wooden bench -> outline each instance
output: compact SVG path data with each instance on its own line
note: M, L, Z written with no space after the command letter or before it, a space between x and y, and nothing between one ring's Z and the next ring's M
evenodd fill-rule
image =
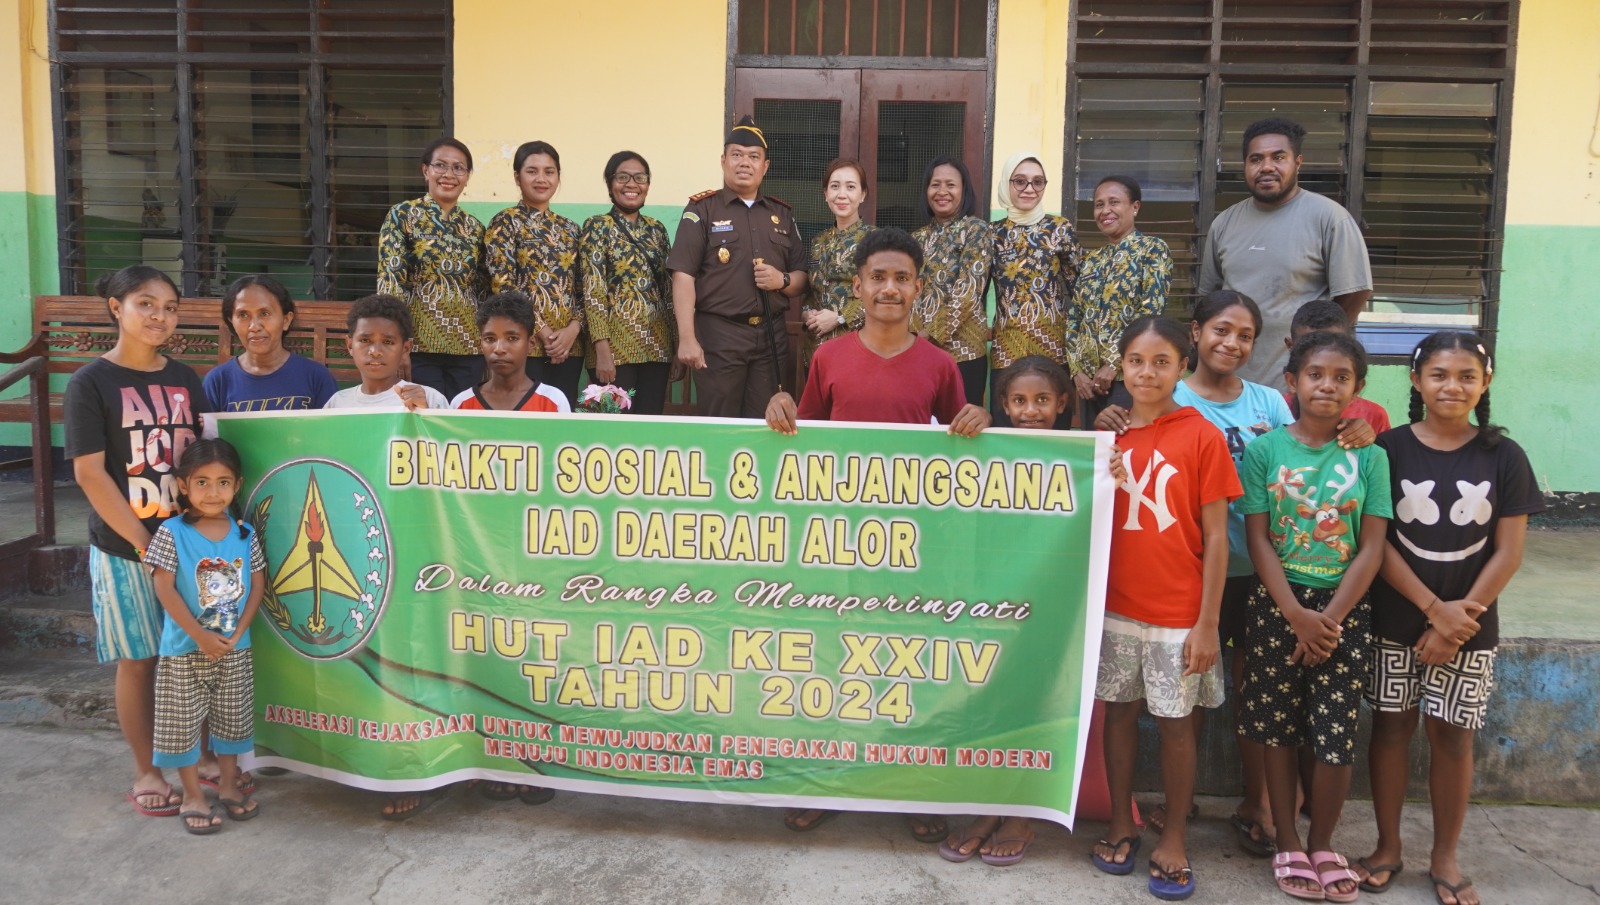
M35 356L45 357L49 374L69 374L114 347L117 335L104 301L96 296L35 296L33 312L33 336L24 348L14 353L0 352L0 364L21 362ZM288 349L326 365L343 386L360 380L346 347L348 301L297 301L293 328L284 339ZM242 347L221 315L220 299L181 299L178 326L162 352L191 366L201 375L241 353ZM789 354L784 373L794 376L789 390L798 400L801 381L797 361L802 329L792 318L787 324ZM665 414L682 416L695 414L691 379L671 386ZM0 423L28 423L32 413L27 395L0 399ZM62 393L50 393L49 414L51 424L62 424Z
M117 335L103 298L78 296L37 296L34 301L33 336L24 348L14 353L0 353L0 363L17 363L35 356L44 356L50 374L70 374L115 346ZM242 348L221 315L220 299L181 299L177 329L162 350L167 355L192 367L201 375L238 354ZM347 302L297 301L294 327L285 338L286 348L325 364L343 385L360 379L351 361L345 344ZM25 397L0 399L0 422L26 422L30 417L29 400ZM61 393L50 394L50 423L62 424Z

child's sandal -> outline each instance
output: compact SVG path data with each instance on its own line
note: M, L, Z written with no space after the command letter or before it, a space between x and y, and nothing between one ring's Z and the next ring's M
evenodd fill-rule
M1356 901L1359 895L1361 878L1356 872L1349 868L1347 859L1341 854L1331 851L1318 851L1310 854L1310 861L1317 875L1318 882L1322 885L1325 899L1330 902L1345 903ZM1332 890L1332 885L1343 880L1349 880L1356 887L1344 893L1337 893ZM1335 866L1325 868L1320 865L1330 864Z
M1320 881L1318 873L1312 867L1312 863L1304 852L1278 852L1273 859L1275 879L1279 889L1287 894L1300 899L1314 901L1321 901L1327 899L1324 890L1320 888ZM1317 890L1309 890L1291 884L1291 879L1301 879L1313 881L1319 885Z

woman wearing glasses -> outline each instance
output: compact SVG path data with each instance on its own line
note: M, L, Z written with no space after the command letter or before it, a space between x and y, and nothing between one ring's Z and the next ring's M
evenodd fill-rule
M641 213L649 191L650 167L643 157L633 151L619 151L609 159L602 173L613 205L610 211L589 218L583 225L580 242L583 299L592 342L591 371L596 382L612 384L634 392L631 413L657 415L663 413L676 337L666 261L670 248L666 231L662 223Z
M923 290L913 309L912 329L952 355L960 370L967 402L982 406L987 374L987 329L984 298L990 274L993 238L989 223L977 217L978 199L965 163L948 156L931 161L924 173L924 208L931 221L912 233L924 249Z
M811 243L810 282L802 316L807 333L802 353L803 368L808 371L811 358L821 343L861 327L864 316L862 302L854 296L853 283L856 274L854 255L857 244L873 228L861 218L861 207L866 198L864 167L857 161L846 157L829 162L823 177L824 199L835 218L835 225L817 235Z
M528 362L529 376L552 386L576 400L584 363L582 333L584 321L578 258L579 224L550 210L550 203L561 184L560 157L555 148L543 141L531 141L518 146L513 159L514 178L522 197L519 204L494 215L485 234L485 255L492 293L514 290L526 294L534 305L537 321Z
M1068 321L1082 250L1068 218L1045 213L1042 202L1047 180L1039 155L1021 152L1008 159L1001 170L996 194L1008 217L994 223L994 257L992 275L997 297L991 356L994 388L1002 384L1005 369L1023 358L1039 354L1067 367L1069 359ZM996 426L1011 426L996 390L991 395L991 409ZM1066 428L1072 415L1069 411L1058 418L1057 428Z
M380 230L377 293L397 296L408 303L415 327L415 343L411 358L411 380L437 390L448 398L477 383L482 363L475 320L478 301L487 293L487 277L482 265L484 225L457 205L472 172L472 156L464 144L452 138L441 138L429 144L423 153L421 170L429 190L424 197L399 203L390 210Z

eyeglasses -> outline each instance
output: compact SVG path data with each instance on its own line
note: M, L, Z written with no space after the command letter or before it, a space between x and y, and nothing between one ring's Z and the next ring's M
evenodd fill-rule
M633 184L641 186L648 186L650 182L650 175L647 173L640 173L636 174L625 172L619 172L614 175L613 181L619 185L628 185Z
M1040 176L1031 179L1020 177L1015 177L1010 180L1010 184L1014 190L1021 191L1031 188L1035 191L1040 191L1046 186L1047 182L1045 177Z
M426 165L430 171L438 175L451 175L460 176L465 175L470 172L469 168L461 164L435 162L431 162Z

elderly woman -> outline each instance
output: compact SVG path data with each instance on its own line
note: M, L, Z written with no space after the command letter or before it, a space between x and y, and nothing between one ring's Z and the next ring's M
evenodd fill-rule
M948 157L932 160L924 173L924 208L931 221L912 233L923 247L925 259L922 271L924 288L913 309L912 329L952 355L961 372L966 402L982 406L986 383L988 334L984 298L991 268L993 239L989 223L977 217L978 199L968 170L962 161Z
M415 327L415 343L411 357L411 380L435 389L448 398L479 382L482 365L475 319L477 303L487 293L487 277L483 267L483 224L457 205L472 173L472 155L465 145L453 138L439 138L423 151L421 172L427 183L427 195L393 206L380 229L377 292L396 296L407 302Z
M855 297L853 286L856 270L853 259L856 245L873 228L862 220L861 207L866 198L864 167L855 159L839 158L829 163L823 175L824 199L835 218L835 225L817 235L812 241L809 290L801 312L807 335L802 354L803 367L808 371L811 358L820 343L860 328L864 314L860 300Z
M1066 367L1069 359L1067 329L1082 249L1068 218L1044 212L1042 202L1047 180L1039 155L1025 152L1014 155L1003 165L997 187L998 198L1008 217L993 224L994 254L991 274L996 293L996 308L991 355L994 388L1000 386L1006 368L1031 355L1044 356ZM1011 426L997 393L991 393L991 410L996 426ZM1057 427L1065 428L1071 417L1070 412L1058 419Z
M320 409L339 388L327 366L287 350L283 340L295 320L295 304L288 290L275 279L260 274L239 277L227 288L222 300L222 315L244 348L240 355L209 371L202 382L211 412Z
M577 398L584 361L584 346L581 336L584 324L578 249L580 229L577 223L550 210L550 202L561 186L560 154L547 142L533 141L518 146L513 159L513 176L521 194L520 204L495 214L484 237L485 253L492 293L514 290L524 293L532 302L538 319L529 360L529 376L557 388L570 400Z
M610 211L586 219L581 232L582 296L591 337L592 374L599 383L615 385L634 393L630 413L660 416L664 409L676 339L670 292L671 280L665 262L671 247L663 223L642 213L649 191L651 175L647 160L633 151L619 151L610 157L602 173L613 206Z
M1094 191L1093 211L1097 227L1107 243L1085 254L1076 288L1073 321L1069 333L1071 368L1081 407L1080 426L1088 430L1099 412L1112 402L1127 407L1131 402L1120 382L1118 339L1128 324L1142 316L1160 314L1165 308L1172 264L1170 250L1164 240L1142 234L1135 226L1143 195L1138 182L1131 177L1114 175L1103 178Z

